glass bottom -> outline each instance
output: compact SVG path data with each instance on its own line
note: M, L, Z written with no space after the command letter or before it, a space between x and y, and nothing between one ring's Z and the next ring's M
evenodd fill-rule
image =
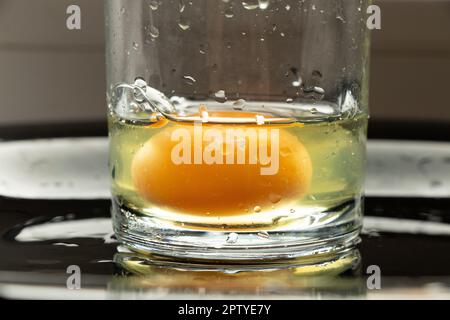
M173 258L179 260L236 264L250 264L273 263L277 261L295 260L302 259L316 263L334 260L337 256L350 250L360 241L359 235L362 223L362 200L358 198L347 202L333 209L320 213L320 220L327 223L316 223L318 215L310 215L311 224L305 226L305 217L293 220L279 227L269 226L242 226L240 230L235 228L227 229L225 225L222 230L212 229L207 223L203 226L198 223L194 226L187 226L177 221L168 221L157 215L143 215L139 212L121 204L116 198L112 201L113 228L119 241L134 251Z

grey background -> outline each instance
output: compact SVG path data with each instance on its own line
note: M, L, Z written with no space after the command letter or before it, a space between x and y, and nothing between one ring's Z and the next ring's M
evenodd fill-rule
M105 90L103 0L0 0L0 125L33 123L74 122L82 120L104 120L106 115ZM371 100L370 105L372 117L376 119L396 119L450 122L450 103L448 98L450 90L450 0L380 0L375 2L382 7L382 30L373 32L371 87ZM71 4L79 4L82 10L82 31L70 31L65 28L66 8Z

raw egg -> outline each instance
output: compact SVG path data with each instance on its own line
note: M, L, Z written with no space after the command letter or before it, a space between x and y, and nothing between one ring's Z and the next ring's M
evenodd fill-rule
M288 131L289 126L258 125L206 124L198 125L169 122L169 125L164 126L141 147L134 157L131 168L133 182L138 193L150 203L163 209L186 214L216 216L250 214L257 214L273 207L299 200L308 190L312 174L312 164L308 151L298 138ZM227 113L228 118L236 115ZM244 136L237 135L246 132Z

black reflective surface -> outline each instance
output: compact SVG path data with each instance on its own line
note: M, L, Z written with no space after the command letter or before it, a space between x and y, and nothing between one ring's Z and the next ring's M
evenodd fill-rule
M441 290L450 289L450 234L416 234L406 227L405 232L384 232L376 229L366 230L358 247L360 262L352 261L353 265L332 270L331 274L321 274L312 281L310 277L294 276L299 270L270 273L247 273L238 276L219 272L206 272L176 270L142 260L131 266L121 265L121 254L129 257L130 253L118 253L118 244L114 240L114 236L102 228L94 233L88 226L90 220L95 227L102 219L108 222L110 205L108 200L75 201L24 200L0 198L0 228L1 232L0 251L2 255L0 262L0 283L65 287L69 275L65 272L70 265L78 265L82 272L82 288L104 290L111 297L124 292L148 290L150 297L158 297L155 292L163 290L165 298L178 296L180 289L179 283L183 283L183 292L192 290L203 295L213 290L214 294L226 295L232 292L237 295L268 295L316 297L318 293L335 295L343 297L367 297L367 268L372 265L379 265L382 275L382 290L390 292L396 288L415 290L436 286ZM366 203L366 215L373 218L384 217L427 223L449 224L450 199L409 199L367 198ZM63 234L50 228L44 229L44 235L38 231L28 232L32 228L66 222L64 229L70 234ZM74 229L81 228L71 237L72 228L67 229L68 223L85 221ZM131 255L139 261L139 255Z

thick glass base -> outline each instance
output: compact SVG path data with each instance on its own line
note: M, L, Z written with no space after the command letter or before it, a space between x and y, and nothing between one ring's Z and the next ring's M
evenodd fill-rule
M139 212L119 204L118 200L113 200L112 211L114 228L117 238L125 245L135 251L190 261L197 260L222 263L250 264L303 258L315 260L314 263L332 259L353 247L359 242L359 234L361 226L361 200L347 202L334 209L320 215L322 221L327 223L315 223L305 226L304 219L295 219L277 228L272 226L266 229L257 226L252 230L251 226L245 226L241 230L223 228L223 230L211 229L208 225L202 226L186 226L175 221L164 220L157 216L143 215ZM327 215L331 219L322 219ZM309 217L311 221L315 221L314 217Z

